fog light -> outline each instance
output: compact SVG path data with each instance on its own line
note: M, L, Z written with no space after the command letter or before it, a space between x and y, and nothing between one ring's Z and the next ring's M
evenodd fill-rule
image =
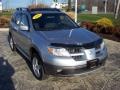
M58 69L57 71L58 73L62 71L62 69Z

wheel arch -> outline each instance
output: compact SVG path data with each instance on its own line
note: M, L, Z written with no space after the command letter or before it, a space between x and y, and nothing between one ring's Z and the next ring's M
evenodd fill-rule
M34 53L38 54L42 62L43 62L41 55L41 53L37 47L33 46L32 46L29 51L30 53L30 60L32 60L32 58L34 54Z
M10 31L9 31L7 39L8 39L8 42L9 40L12 35Z

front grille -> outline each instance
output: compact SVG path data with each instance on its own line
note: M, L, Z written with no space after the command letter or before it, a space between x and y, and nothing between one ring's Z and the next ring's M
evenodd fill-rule
M99 51L95 53L98 54L96 55L100 54L100 51Z
M70 54L73 59L77 61L87 60L85 59L87 58L85 54L85 50L88 50L86 48L78 47L68 47L70 48L66 48L66 49ZM101 44L97 45L93 47L94 49L95 47L96 57L99 57L101 54ZM91 49L92 49L93 48L91 48Z
M69 52L71 56L74 60L79 61L83 60L84 55L80 54L84 52L83 51L81 47L74 47L72 48L66 48L68 52Z
M98 57L102 55L101 51L97 51L96 53L96 57Z
M73 59L77 61L82 61L83 59L83 55L79 55L81 56L72 56Z
M100 43L99 45L95 46L96 51L97 50L101 48L101 47Z
M101 50L101 45L97 45L95 48L96 52L96 57L98 57L102 55Z
M70 54L81 53L82 52L81 48L66 48L67 50Z

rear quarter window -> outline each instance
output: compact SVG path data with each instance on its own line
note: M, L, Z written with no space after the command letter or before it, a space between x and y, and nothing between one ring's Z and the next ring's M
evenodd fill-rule
M15 14L13 14L11 20L11 22L15 23Z

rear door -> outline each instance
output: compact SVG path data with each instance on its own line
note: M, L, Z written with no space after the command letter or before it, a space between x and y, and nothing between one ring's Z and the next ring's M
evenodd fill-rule
M12 34L13 39L17 47L19 44L19 36L18 35L20 22L21 20L21 13L17 13L13 15L12 19L10 25L11 23L10 27Z

